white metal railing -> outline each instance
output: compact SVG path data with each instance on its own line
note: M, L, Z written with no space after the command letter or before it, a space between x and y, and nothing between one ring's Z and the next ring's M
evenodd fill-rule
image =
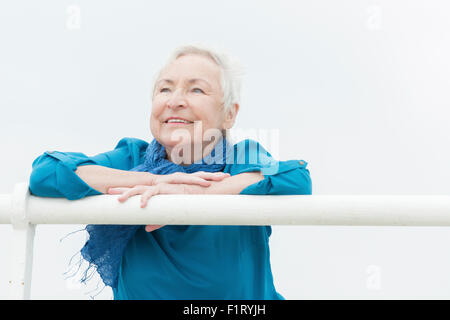
M103 195L72 201L66 199L34 197L29 194L27 183L18 183L12 195L0 195L0 224L12 224L13 228L11 271L9 285L11 299L29 299L33 253L34 225L39 224L123 224L236 225L318 225L363 226L450 226L450 196L444 195L285 195L281 196L231 195L159 195L151 198L144 209L140 208L140 197L132 197L124 203L118 203L117 196Z

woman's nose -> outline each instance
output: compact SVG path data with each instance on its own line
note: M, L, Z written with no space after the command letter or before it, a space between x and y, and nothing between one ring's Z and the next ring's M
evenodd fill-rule
M185 97L182 91L183 90L175 90L168 100L167 105L170 108L186 107L187 105Z

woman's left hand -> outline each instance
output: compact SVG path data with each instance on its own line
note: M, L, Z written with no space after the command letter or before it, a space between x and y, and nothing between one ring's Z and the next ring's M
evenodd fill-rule
M187 190L185 184L179 184L159 183L159 184L150 186L148 185L138 185L132 188L126 187L114 187L108 189L108 194L115 195L121 194L118 198L118 202L125 202L129 198L133 196L141 194L141 208L145 208L149 199L154 195L161 194L185 194ZM145 229L148 233L162 227L164 225L147 225Z

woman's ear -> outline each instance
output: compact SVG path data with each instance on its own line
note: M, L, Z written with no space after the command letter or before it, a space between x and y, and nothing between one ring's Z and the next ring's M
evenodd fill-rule
M239 110L239 104L235 103L226 111L224 120L223 127L225 129L231 129L234 124L236 118Z

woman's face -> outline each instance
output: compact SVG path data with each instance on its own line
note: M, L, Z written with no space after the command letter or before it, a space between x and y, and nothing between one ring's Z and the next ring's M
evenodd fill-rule
M191 145L202 139L203 146L206 132L211 129L221 130L230 128L233 124L237 109L233 112L224 114L222 101L223 93L221 86L221 75L219 66L209 58L201 55L190 54L180 57L164 68L156 82L152 100L152 110L150 122L151 131L154 138L159 142L169 151L180 143L187 143L180 141L180 135L189 135ZM169 118L187 119L187 123L173 122L168 122Z

